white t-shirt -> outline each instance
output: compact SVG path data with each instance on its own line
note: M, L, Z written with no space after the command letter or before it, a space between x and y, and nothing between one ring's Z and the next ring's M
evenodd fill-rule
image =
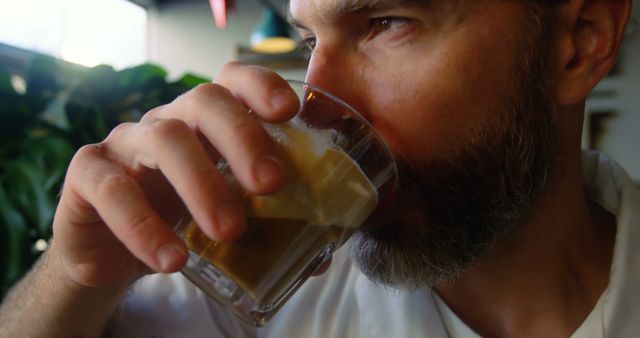
M247 326L192 285L181 274L147 276L136 283L122 302L114 316L107 335L114 337L262 337L266 338L301 337L309 338L346 337L374 338L379 337L434 337L438 338L459 337L479 337L455 315L439 297L430 291L409 292L388 290L375 285L356 269L348 257L348 251L343 248L335 254L330 270L322 276L310 278L300 289L264 327L258 328ZM583 155L583 169L587 193L590 199L617 216L617 232L609 285L592 312L574 334L572 338L609 337L640 337L640 296L636 292L640 284L640 193L623 169L603 155L586 151Z

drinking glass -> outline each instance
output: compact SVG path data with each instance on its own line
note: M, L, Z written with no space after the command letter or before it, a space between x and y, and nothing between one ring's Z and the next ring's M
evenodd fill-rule
M279 124L262 123L265 129L278 145L287 173L287 181L282 189L273 194L261 196L248 193L239 186L226 162L222 160L218 167L227 181L241 195L247 218L248 227L242 237L232 242L215 241L208 238L189 215L177 225L177 232L189 248L188 262L182 273L209 296L233 310L239 317L255 326L263 326L313 272L362 225L377 206L381 197L393 189L397 180L397 167L391 152L383 140L366 120L347 104L322 89L298 81L288 80L289 84L299 97L300 109L292 120Z

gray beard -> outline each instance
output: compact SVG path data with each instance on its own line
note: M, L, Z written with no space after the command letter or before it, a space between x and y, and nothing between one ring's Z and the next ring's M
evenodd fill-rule
M545 42L542 36L539 43L531 43L525 48L527 56L515 66L513 92L506 99L501 121L495 125L485 125L482 132L475 136L446 159L417 164L398 158L400 180L395 198L393 219L381 224L370 224L354 234L350 242L350 252L358 268L372 281L383 286L412 290L433 286L440 283L453 281L469 266L481 259L500 239L523 223L531 212L537 199L547 188L554 161L559 153L556 146L557 134L552 116L554 107L547 69L547 61L538 56L546 54Z

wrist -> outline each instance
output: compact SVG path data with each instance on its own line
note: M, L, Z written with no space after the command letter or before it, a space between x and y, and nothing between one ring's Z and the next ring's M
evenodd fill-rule
M75 279L71 273L69 268L65 262L63 255L53 240L50 247L45 253L41 262L45 270L44 273L50 279L59 283L64 293L72 297L85 296L102 297L106 300L113 297L119 298L128 288L133 281L127 281L107 286L94 286L83 283Z
M95 337L99 336L127 288L125 284L111 287L91 287L77 282L67 273L61 255L54 243L24 278L7 295L0 309L0 326L7 337L44 337L57 336L64 337L68 336Z

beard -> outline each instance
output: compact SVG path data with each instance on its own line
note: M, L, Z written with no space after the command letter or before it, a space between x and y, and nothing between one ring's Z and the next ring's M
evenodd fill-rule
M453 281L468 267L484 257L504 236L517 230L531 213L538 198L548 188L551 172L558 153L556 146L557 132L552 118L554 107L547 60L543 56L549 56L548 47L551 33L544 30L550 25L544 25L536 17L537 27L532 39L519 48L521 54L513 66L513 85L506 95L498 123L482 126L481 130L444 158L424 163L414 163L398 158L399 182L395 197L396 212L392 221L365 227L354 234L350 243L351 256L359 269L374 283L388 287L413 290Z

